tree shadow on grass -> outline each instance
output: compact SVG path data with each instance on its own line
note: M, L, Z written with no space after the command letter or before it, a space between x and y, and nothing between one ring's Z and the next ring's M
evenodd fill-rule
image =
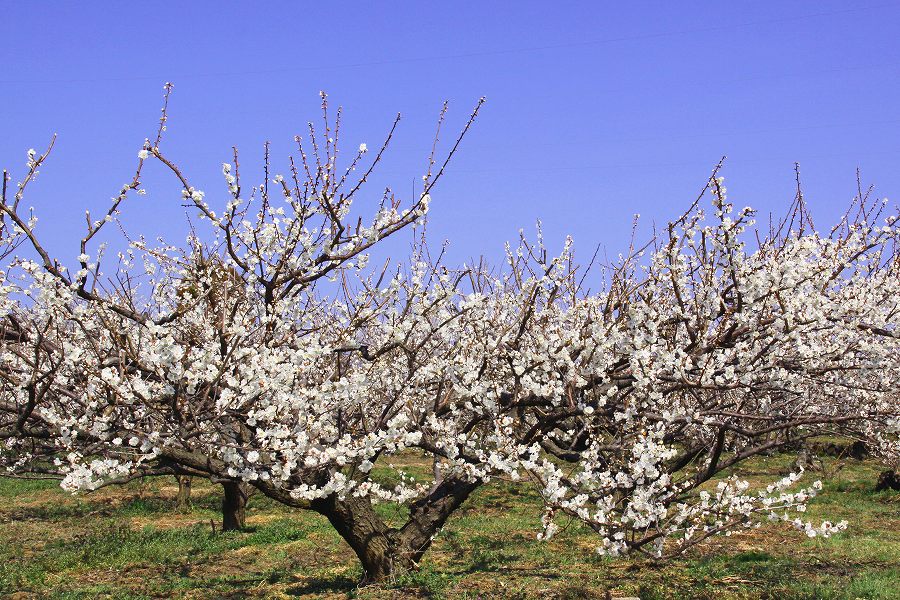
M289 587L283 592L290 596L299 596L329 593L334 594L349 593L358 587L358 580L345 575L337 575L329 577L314 577Z
M132 494L113 497L96 497L88 494L73 501L63 502L48 502L19 507L5 513L5 518L16 521L54 521L66 519L88 517L133 516L167 514L176 510L176 503L172 498L148 495ZM218 510L220 500L214 496L199 496L192 500L194 508L209 511Z

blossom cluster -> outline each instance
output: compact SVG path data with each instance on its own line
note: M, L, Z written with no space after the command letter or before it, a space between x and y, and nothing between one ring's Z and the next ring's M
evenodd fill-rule
M331 159L311 164L307 180L278 176L244 194L235 165L222 165L229 196L224 212L217 213L179 171L185 195L210 227L208 236L194 232L184 245L151 246L139 239L120 258L118 273L102 273L82 243L81 269L73 279L33 241L39 259L12 259L0 287L0 312L6 320L0 353L4 436L12 441L2 455L8 469L57 468L69 490L89 490L158 462L248 483L280 501L302 505L334 497L406 503L438 502L433 485L404 475L385 479L375 468L410 450L429 455L441 480L483 484L502 477L537 485L546 507L542 540L554 535L557 513L577 518L596 530L601 554L644 551L658 556L766 519L785 521L812 536L840 531L847 523L815 525L801 519L807 503L822 488L819 482L798 489L800 472L756 490L738 477L715 477L747 458L826 431L863 437L885 457L897 456L900 281L894 220L878 222L871 212L830 232L788 230L752 238L753 210L732 208L718 179L711 180L711 216L697 205L673 223L647 255L631 254L609 269L601 291L585 290L570 239L554 258L539 240L508 248L506 268L446 268L420 241L404 266L391 271L367 266L367 250L395 232L423 221L431 198L426 190L407 207L386 196L368 221L352 212L354 194ZM144 283L105 292L89 281L133 281L138 270ZM21 217L3 242L11 246L35 228ZM139 159L164 156L148 144Z

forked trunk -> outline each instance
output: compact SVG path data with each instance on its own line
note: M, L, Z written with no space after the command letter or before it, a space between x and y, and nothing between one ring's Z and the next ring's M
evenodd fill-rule
M312 503L313 509L327 517L334 528L355 552L363 567L363 584L389 579L396 574L412 569L415 565L410 554L400 545L399 531L388 527L377 514L368 498L356 498L350 497L340 500L332 496Z
M221 481L224 493L222 504L222 531L238 531L244 529L245 525L245 519L246 505L249 494L248 486L236 481Z
M335 529L355 552L363 567L363 583L372 583L391 579L398 575L416 568L422 557L452 512L461 505L472 491L480 484L449 479L444 479L423 498L410 506L410 518L401 529L390 528L378 515L369 499L350 497L339 499L333 496L312 502L311 506L314 510L327 517Z

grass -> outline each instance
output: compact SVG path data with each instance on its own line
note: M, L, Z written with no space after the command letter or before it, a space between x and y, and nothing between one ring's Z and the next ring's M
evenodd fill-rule
M572 524L548 543L535 540L540 514L538 498L526 487L500 482L479 490L440 534L419 570L387 585L356 588L361 573L353 555L321 516L290 510L256 494L250 500L246 533L214 533L211 523L218 523L219 489L206 482L194 481L193 507L185 512L174 509L175 479L159 478L77 497L64 494L54 482L0 479L0 596L16 598L365 598L552 598L565 599L633 596L648 599L813 599L840 600L900 598L900 497L895 493L873 491L878 465L850 460L826 485L825 491L809 508L810 519L850 520L851 530L830 540L808 539L781 524L714 540L667 564L637 559L605 559L592 552L596 539L585 528ZM790 462L788 457L772 456L745 463L739 472L753 480L773 479ZM410 456L394 461L416 477L428 478L428 466ZM400 520L404 512L391 504L378 507L387 520Z

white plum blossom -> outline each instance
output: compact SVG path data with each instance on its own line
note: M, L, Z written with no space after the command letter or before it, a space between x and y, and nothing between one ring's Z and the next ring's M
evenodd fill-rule
M352 206L361 187L336 169L332 154L311 159L302 153L290 177L277 179L277 206L264 185L239 186L236 162L221 165L228 191L226 210L219 217L179 171L184 197L204 218L205 234L195 231L181 246L133 240L116 273L99 273L98 258L72 280L33 238L37 261L11 260L0 294L7 335L0 338L1 402L6 411L0 429L15 441L2 455L4 467L21 470L57 460L67 490L87 490L156 468L178 469L251 486L279 502L325 514L353 546L371 576L386 576L381 547L414 564L452 513L476 489L500 477L537 487L545 507L539 540L558 532L557 516L579 519L597 533L597 551L610 556L636 551L664 557L715 535L769 520L788 523L808 536L830 536L848 524L802 520L806 505L823 488L820 482L803 484L800 472L760 486L724 473L748 458L822 432L864 437L884 456L897 456L900 287L897 231L866 209L828 235L805 229L752 233L753 210L733 210L719 178L710 179L712 209L708 218L700 202L669 225L645 254L624 255L604 273L605 287L587 290L569 238L554 257L541 235L506 248L506 267L448 267L420 240L400 266L368 265L368 252L381 240L423 221L431 201L432 178L421 195L406 202L386 195L367 216ZM418 481L391 464L397 456L424 455L434 464L435 481ZM389 528L372 508L387 500L408 506L408 522ZM3 213L25 232L28 221L7 204ZM100 282L142 282L108 289ZM6 231L8 246L23 241Z

